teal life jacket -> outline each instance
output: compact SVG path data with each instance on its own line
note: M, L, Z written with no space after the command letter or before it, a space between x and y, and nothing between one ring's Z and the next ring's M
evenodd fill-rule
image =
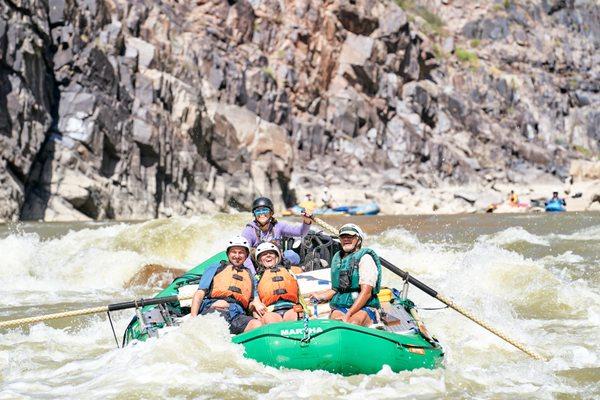
M342 259L340 250L335 254L332 260L331 267L331 279L332 287L337 292L329 303L332 308L348 308L352 306L360 291L359 276L359 260L366 254L370 255L373 259L377 267L378 274L376 284L372 291L371 297L365 305L369 307L379 308L380 304L377 295L380 290L381 282L382 268L380 260L378 256L372 249L367 248L363 248L347 255ZM350 278L350 284L348 288L344 288L340 283L340 275L345 275Z

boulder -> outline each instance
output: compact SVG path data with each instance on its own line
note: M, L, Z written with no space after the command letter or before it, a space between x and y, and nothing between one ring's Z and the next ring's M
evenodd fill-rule
M353 2L346 0L341 0L339 8L335 9L335 14L345 29L355 34L367 36L371 34L374 30L378 28L379 22L377 18L370 14L370 9L367 5L368 1L361 1L358 3L363 3L358 5Z
M600 161L573 160L570 167L569 174L572 178L574 182L589 181L596 180L600 180Z
M370 58L373 47L373 39L367 36L357 35L349 32L342 47L339 58L339 62L342 66L343 64L358 65L364 65L366 61Z
M471 39L485 39L494 41L506 38L510 33L509 20L503 17L498 17L494 18L487 18L475 21L472 21L465 24L462 30L463 35Z
M136 57L138 62L139 67L145 68L149 68L155 56L155 46L143 40L136 37L129 37L126 41L126 51L125 56Z
M19 180L7 167L6 160L0 159L0 223L17 220L19 216L21 207L25 197L23 184Z
M238 45L251 41L253 36L255 16L253 8L248 0L238 0L233 3L229 10L225 23L230 40L233 44Z
M243 180L239 174L244 172L251 176L253 184L249 186L245 186L248 199L259 193L270 195L275 199L281 198L284 190L280 185L289 181L293 162L293 153L291 141L283 128L260 118L255 114L244 108L232 105L216 104L211 106L215 123L215 133L221 138L218 142L214 142L211 151L213 160L218 163L220 167L231 173L235 173ZM227 153L238 154L240 157L230 158L223 158L222 154ZM242 164L247 162L250 167L249 169L243 168ZM250 203L246 202L245 208L249 207Z

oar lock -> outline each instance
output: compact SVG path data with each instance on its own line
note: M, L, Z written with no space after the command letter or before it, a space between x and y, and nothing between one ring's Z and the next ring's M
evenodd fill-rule
M402 290L401 297L402 300L406 300L408 298L409 280L410 276L408 272L406 272L406 274L404 277L404 281Z

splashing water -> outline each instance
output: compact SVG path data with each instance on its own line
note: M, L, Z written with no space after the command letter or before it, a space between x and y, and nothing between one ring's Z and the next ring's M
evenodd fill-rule
M231 343L225 322L214 315L202 316L163 337L117 350L105 316L99 315L54 321L0 332L0 399L29 398L277 398L341 398L345 399L452 398L592 398L600 396L600 343L597 332L600 327L600 273L597 269L600 240L600 214L563 215L559 216L473 216L408 219L400 217L362 218L356 219L369 233L369 244L386 258L491 323L550 358L549 363L531 360L483 329L449 309L421 312L429 330L437 336L446 351L445 369L393 373L385 366L377 375L344 377L320 371L277 370L243 357L243 347ZM76 225L72 230L59 229L48 235L49 224L34 224L10 230L0 227L1 280L0 318L9 319L90 306L155 294L157 278L151 274L145 284L128 285L149 263L187 270L223 248L228 237L240 231L249 215L216 215L132 223ZM409 295L419 307L435 307L441 304L411 286ZM118 336L132 317L131 311L112 313ZM385 271L384 284L401 287L401 279Z

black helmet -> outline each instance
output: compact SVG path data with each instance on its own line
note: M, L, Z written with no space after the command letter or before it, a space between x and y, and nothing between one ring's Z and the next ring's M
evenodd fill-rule
M272 202L269 198L265 197L259 197L254 200L252 204L252 211L256 210L256 209L261 207L265 207L270 209L273 214L274 212L274 207Z

